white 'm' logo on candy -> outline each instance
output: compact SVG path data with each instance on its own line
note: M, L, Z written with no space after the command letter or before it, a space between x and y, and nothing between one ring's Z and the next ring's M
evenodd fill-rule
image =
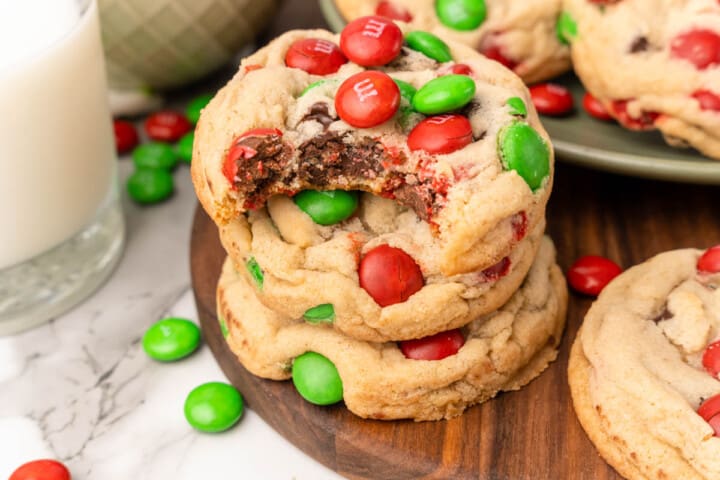
M315 51L320 52L325 54L329 54L333 52L333 44L329 42L322 40L317 40L313 49Z
M453 118L453 115L438 115L440 116L431 117L431 118L427 120L427 122L432 124L441 125Z
M378 93L370 79L367 78L353 85L353 89L357 94L360 102L364 102L367 98L378 95Z
M373 19L369 19L365 25L361 34L368 37L379 38L382 34L387 25L385 22L381 22L377 20Z

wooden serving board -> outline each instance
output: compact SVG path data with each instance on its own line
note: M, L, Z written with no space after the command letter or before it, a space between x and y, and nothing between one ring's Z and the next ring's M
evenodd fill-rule
M291 382L274 382L253 377L239 364L222 337L215 311L215 288L224 256L214 223L198 208L193 226L191 248L191 271L199 316L206 340L227 377L246 397L248 405L275 429L309 455L348 478L359 479L604 480L620 478L597 454L575 418L567 384L566 369L569 348L591 300L571 293L567 327L558 359L540 377L518 392L500 394L497 398L470 409L461 417L447 421L416 423L405 421L386 422L359 419L342 406L318 407L305 402L296 392ZM565 269L579 256L585 254L605 255L628 267L664 250L691 246L706 247L720 242L719 188L637 180L583 170L561 164L548 214L549 230L558 248L560 265Z

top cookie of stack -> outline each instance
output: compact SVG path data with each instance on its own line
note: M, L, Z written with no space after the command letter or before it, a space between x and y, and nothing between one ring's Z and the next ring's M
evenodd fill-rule
M499 0L334 0L344 18L350 21L363 16L376 14L408 23L411 28L429 31L443 38L462 43L501 63L512 70L528 83L540 82L556 76L570 69L570 53L565 40L557 34L556 26L561 13L561 0L525 0L521 1Z
M243 61L239 72L204 110L197 129L192 168L193 181L201 203L215 221L222 226L247 211L262 207L271 195L294 194L302 190L361 190L391 198L413 209L420 218L428 222L437 240L439 270L447 276L490 268L508 255L524 235L543 220L545 207L552 185L553 151L521 80L497 63L482 57L470 48L418 31L406 32L384 17L367 17L354 22L339 36L321 30L288 32Z

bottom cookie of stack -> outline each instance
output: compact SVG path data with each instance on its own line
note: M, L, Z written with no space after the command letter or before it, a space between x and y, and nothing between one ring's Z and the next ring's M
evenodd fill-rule
M468 407L494 397L500 391L517 390L539 375L557 357L557 347L564 327L567 302L567 291L561 271L555 263L555 248L546 237L522 286L500 310L476 319L461 329L465 342L458 352L440 360L414 360L405 357L397 342L375 343L354 340L325 325L313 325L300 320L282 316L264 306L256 297L254 289L242 274L238 273L230 260L226 260L217 290L218 315L226 328L228 344L245 368L257 376L277 380L290 379L293 359L307 352L315 352L324 356L334 364L342 381L344 402L349 410L361 417L387 420L409 418L417 421L449 418L459 415Z

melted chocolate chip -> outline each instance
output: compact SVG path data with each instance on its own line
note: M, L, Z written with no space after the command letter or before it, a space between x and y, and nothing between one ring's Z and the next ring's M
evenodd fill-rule
M661 321L666 320L667 320L674 317L673 313L669 311L667 305L665 305L662 312L657 316L653 319L653 322L657 324Z
M330 116L329 111L328 105L324 102L317 102L311 106L309 113L303 117L302 121L308 121L313 120L318 122L323 125L323 129L326 131L330 125L337 119Z
M646 36L640 36L635 38L632 43L630 47L630 53L638 53L646 51L649 49L649 42Z

